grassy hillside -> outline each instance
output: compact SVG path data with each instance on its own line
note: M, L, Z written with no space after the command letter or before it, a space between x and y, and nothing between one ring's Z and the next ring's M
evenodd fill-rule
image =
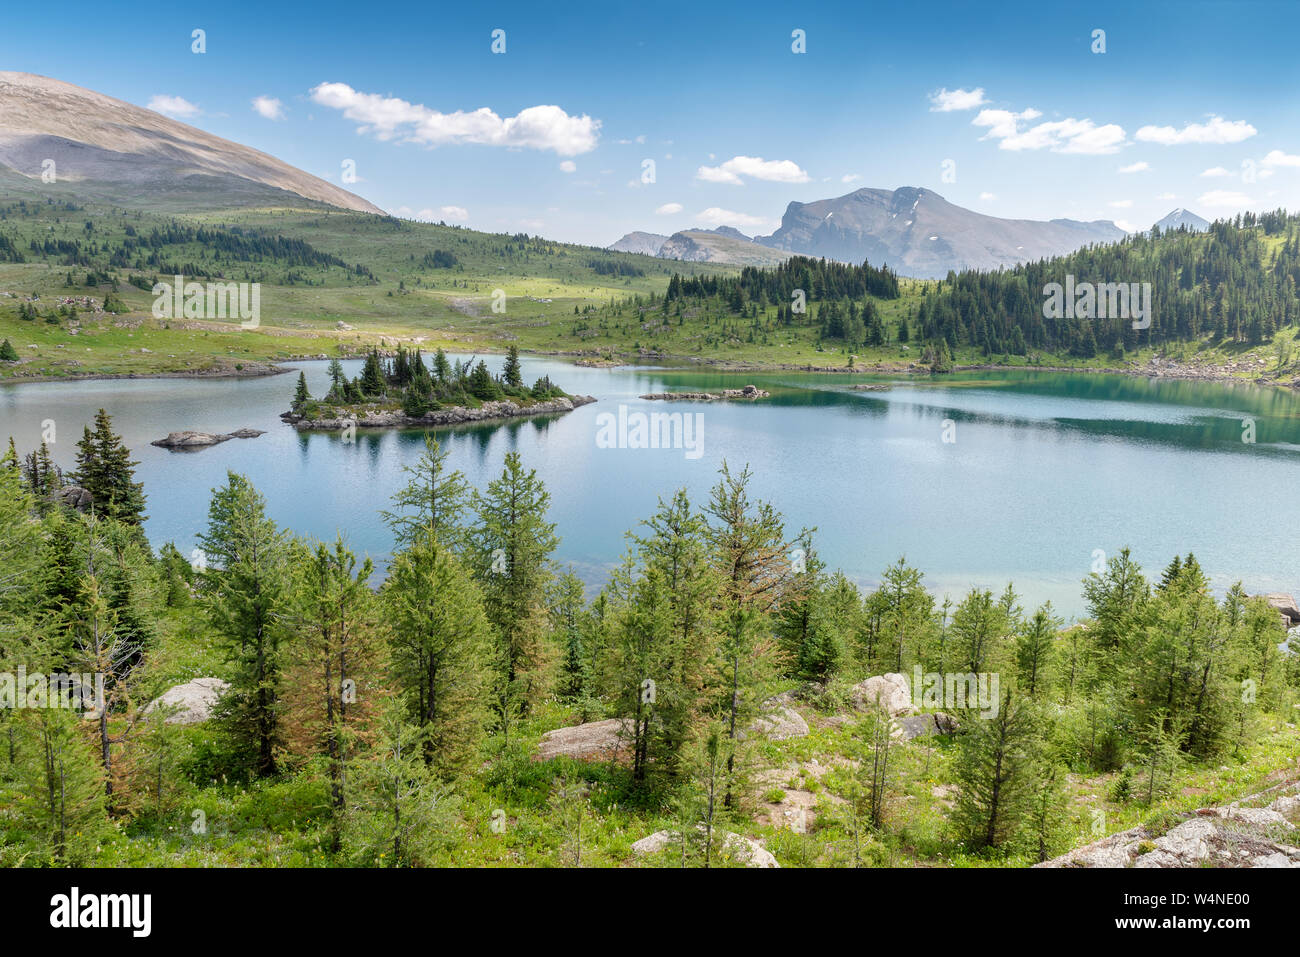
M0 365L3 379L126 374L245 374L284 358L360 353L376 343L500 352L513 344L526 351L615 363L663 357L735 367L928 370L933 344L944 338L954 364L1143 370L1158 356L1184 374L1291 380L1296 373L1294 288L1269 277L1295 235L1262 224L1228 228L1242 262L1225 267L1213 234L1181 234L1127 244L1105 260L1150 264L1171 284L1170 262L1212 259L1222 275L1258 276L1248 307L1264 303L1280 317L1261 336L1214 317L1236 301L1198 272L1200 284L1178 292L1179 323L1162 342L1131 335L1124 351L1108 348L1100 326L1096 350L1081 350L1079 333L1034 339L1033 314L1041 302L1026 293L1028 280L1057 267L1081 271L1097 257L1089 252L1015 273L960 276L955 282L899 279L897 298L840 296L832 290L809 288L807 312L791 315L786 290L742 297L690 293L664 306L670 278L769 276L750 268L666 260L544 240L318 208L309 204L168 215L61 199L0 183L0 276L0 339L9 339L21 358ZM261 282L261 320L257 330L210 318L156 320L150 315L152 283L181 271L188 279ZM878 335L840 330L834 312L851 307L879 319ZM1016 324L1031 330L1027 337L1013 337Z

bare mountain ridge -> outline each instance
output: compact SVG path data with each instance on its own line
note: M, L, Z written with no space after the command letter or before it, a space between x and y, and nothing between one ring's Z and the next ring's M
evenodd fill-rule
M756 242L798 254L858 263L864 260L891 267L901 275L936 279L963 269L995 269L1068 253L1091 243L1118 241L1126 233L1109 221L1082 222L1066 219L1046 221L1002 219L965 209L924 188L904 187L895 190L864 188L840 197L808 203L789 203L780 228L769 237L756 237Z
M45 160L54 160L58 184L75 184L80 195L116 200L163 200L171 204L213 207L282 203L296 197L348 210L382 214L382 210L358 196L262 152L222 138L154 112L75 85L34 74L0 71L0 165L40 185Z
M779 229L770 236L751 238L728 226L709 231L687 230L668 237L632 232L608 248L678 259L751 265L775 262L796 255L889 266L901 275L922 278L943 278L950 270L999 268L1067 253L1092 243L1116 242L1126 233L1109 221L1084 222L1067 219L1045 221L1001 219L964 209L923 188L905 187L895 190L864 188L839 197L807 203L790 202ZM769 258L762 249L781 251L778 259Z

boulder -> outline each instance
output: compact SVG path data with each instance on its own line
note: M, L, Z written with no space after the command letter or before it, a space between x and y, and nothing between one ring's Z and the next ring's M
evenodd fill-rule
M713 834L714 847L721 850L746 866L758 868L781 868L776 858L757 841L731 832L715 830ZM661 830L639 840L632 845L633 853L639 856L654 854L680 841L679 832L671 830ZM696 827L702 836L706 831L702 824Z
M582 760L600 760L618 757L627 747L632 735L631 721L625 719L610 719L552 730L544 734L538 746L538 760L550 760L562 755Z
M878 705L882 705L895 717L914 713L908 680L904 675L896 673L888 673L883 675L871 677L853 687L850 692L850 697L855 709L864 710Z
M1280 593L1274 593L1263 596L1269 605L1277 610L1286 620L1287 628L1300 624L1300 607L1293 596Z
M221 696L229 686L227 682L213 677L200 677L183 684L174 686L146 706L143 712L147 714L159 707L170 711L164 721L169 724L191 724L208 720Z
M949 734L955 732L955 723L950 716L940 713L927 713L921 714L904 715L896 719L894 736L909 741L917 737L938 734Z
M67 506L82 511L88 509L93 502L93 496L90 491L80 486L72 485L61 488L57 494L57 500Z
M805 719L796 711L789 707L785 706L762 716L751 725L750 730L775 741L808 736L809 727Z

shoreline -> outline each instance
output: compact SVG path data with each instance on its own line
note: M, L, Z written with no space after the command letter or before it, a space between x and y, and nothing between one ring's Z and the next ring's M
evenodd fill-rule
M620 360L602 359L577 352L522 352L525 356L558 359L582 368L614 369L651 367L662 364L681 369L706 368L716 372L760 374L787 373L923 377L939 379L948 373L933 374L919 363L887 362L856 366L821 366L804 363L767 363L668 355L643 356L638 359ZM1222 371L1221 367L1201 367L1169 360L1155 359L1145 365L1089 367L1049 365L1003 365L994 363L954 364L952 372L1010 371L1116 375L1153 379L1166 379L1300 389L1300 377L1282 380L1261 375L1251 376ZM273 360L252 360L253 368L238 370L227 368L219 370L104 373L60 376L52 375L0 377L0 386L37 383L157 379L245 379L281 375L294 371L291 363L307 361L327 361L332 357L324 354L305 354ZM499 354L490 348L474 350L475 354ZM359 356L335 357L351 360Z

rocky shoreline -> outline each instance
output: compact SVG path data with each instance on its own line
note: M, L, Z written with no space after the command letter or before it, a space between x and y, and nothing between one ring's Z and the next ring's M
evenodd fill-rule
M342 430L350 427L365 428L411 428L454 425L569 412L579 407L597 401L593 396L574 395L539 402L526 406L521 406L510 400L486 402L478 408L456 407L429 411L420 416L410 416L399 410L348 411L336 417L309 419L292 412L281 413L280 418L299 431L320 430Z

